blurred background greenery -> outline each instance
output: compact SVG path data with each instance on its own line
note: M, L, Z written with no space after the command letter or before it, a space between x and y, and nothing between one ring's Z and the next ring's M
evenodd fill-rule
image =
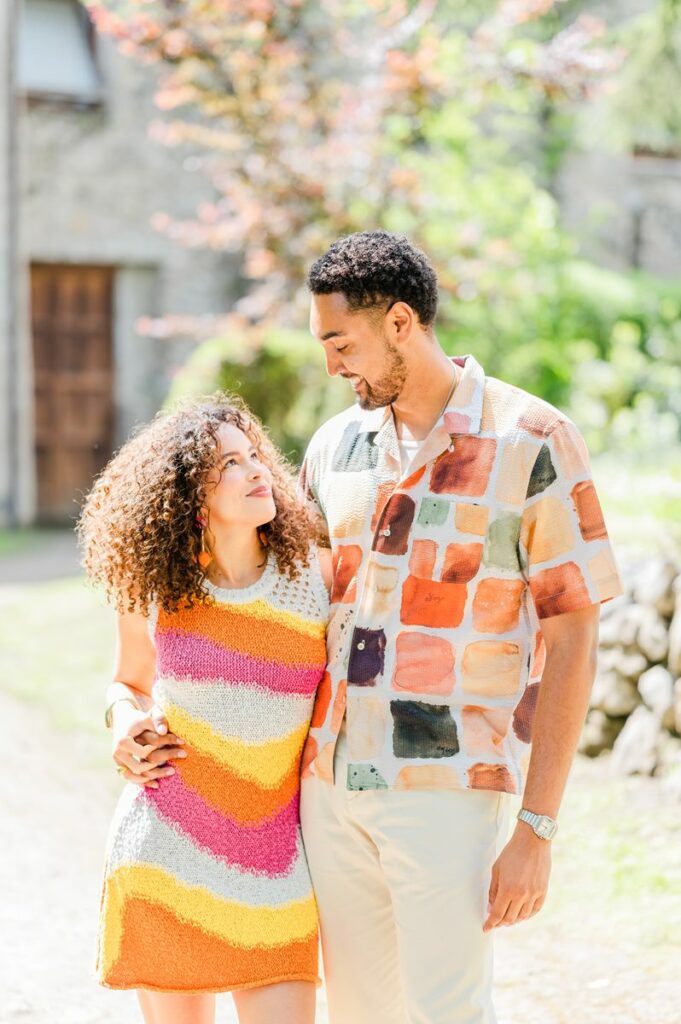
M315 4L247 5L229 23L236 50L217 45L209 31L213 20L195 4L145 3L142 23L138 4L125 0L88 5L102 28L125 40L130 52L162 67L161 106L174 112L159 138L217 160L220 198L194 221L159 225L182 243L238 249L243 255L242 296L210 336L200 341L173 381L168 400L220 386L239 389L295 461L318 423L349 402L346 388L326 379L319 352L307 333L304 277L309 261L339 234L379 226L410 234L433 258L442 286L437 335L448 353L474 353L488 373L527 389L566 410L580 424L593 456L605 455L630 476L665 475L670 488L651 486L651 499L672 527L681 510L681 282L672 274L655 276L639 268L635 250L616 267L589 258L588 234L602 214L595 203L581 237L564 227L559 200L562 163L576 148L603 146L613 154L676 159L681 153L681 35L678 0L660 0L609 24L598 22L599 6L575 0L553 3L347 3L325 4L323 25ZM173 317L141 325L150 334L174 331Z

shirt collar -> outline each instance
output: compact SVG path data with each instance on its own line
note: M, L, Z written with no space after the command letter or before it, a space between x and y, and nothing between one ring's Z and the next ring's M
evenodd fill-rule
M453 392L448 405L426 438L412 466L412 470L436 457L450 444L452 434L478 434L481 427L485 377L484 370L471 354L452 357L451 361L464 370ZM399 446L390 406L369 410L362 410L360 432L374 433L373 443L399 462Z

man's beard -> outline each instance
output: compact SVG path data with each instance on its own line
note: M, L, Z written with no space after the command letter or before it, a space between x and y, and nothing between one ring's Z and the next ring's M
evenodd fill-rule
M385 349L387 360L386 369L379 379L372 386L363 378L363 394L358 394L358 405L365 410L369 410L390 405L398 399L402 391L406 378L407 373L405 360L398 350L386 340Z

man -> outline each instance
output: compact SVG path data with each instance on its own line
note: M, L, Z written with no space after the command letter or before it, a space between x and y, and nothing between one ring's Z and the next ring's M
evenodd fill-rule
M320 915L331 1024L492 1024L495 1018L491 997L491 932L535 915L545 900L550 870L550 839L587 706L596 664L599 604L622 592L582 440L571 420L549 404L485 374L472 355L448 359L433 330L437 304L437 278L426 257L404 238L380 231L354 234L335 243L310 269L311 330L324 350L328 373L349 379L358 403L324 424L311 439L301 472L301 491L328 524L334 567L327 675L320 689L305 754L301 810L304 837ZM508 843L508 794L522 794L522 812Z

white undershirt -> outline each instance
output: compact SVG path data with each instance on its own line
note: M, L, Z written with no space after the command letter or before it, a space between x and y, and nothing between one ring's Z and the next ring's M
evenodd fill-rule
M400 453L401 473L404 478L408 467L423 443L424 442L408 436L402 439L398 439L399 453Z

